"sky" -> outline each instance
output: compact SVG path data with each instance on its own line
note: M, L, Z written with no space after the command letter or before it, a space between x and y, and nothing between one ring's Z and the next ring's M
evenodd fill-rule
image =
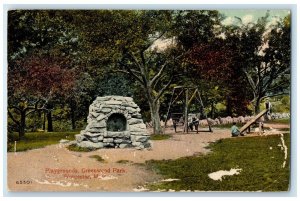
M256 10L251 9L247 10L243 9L237 9L233 10L219 10L220 13L224 14L227 18L224 19L222 23L225 25L229 25L235 23L236 19L235 20L235 16L241 18L244 24L245 23L246 24L250 22L256 22L258 18L265 16L268 10L262 9L254 9ZM283 18L289 14L290 10L286 10L274 9L273 10L269 10L270 12L270 17L269 17L271 22L276 22L278 19Z
M249 24L247 23L253 22L255 23L258 19L265 16L268 11L268 10L262 9L234 9L236 10L231 9L225 10L226 9L222 10L218 10L220 13L225 15L226 17L222 22L223 26L224 25L238 24L241 25L237 19L234 17L238 17L242 19L242 23L245 24ZM276 24L276 22L280 19L284 18L286 16L290 13L290 10L286 10L280 9L282 10L276 9L277 10L273 9L274 10L269 10L270 17L269 15L269 22L266 24L267 28L271 25ZM151 47L152 49L156 48L161 51L164 51L169 45L173 43L172 39L162 40L158 39L160 40L155 41L153 45ZM220 37L225 38L225 34L221 34Z

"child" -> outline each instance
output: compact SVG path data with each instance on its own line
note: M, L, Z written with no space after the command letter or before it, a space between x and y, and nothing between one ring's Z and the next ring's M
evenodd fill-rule
M195 117L192 118L193 121L192 122L195 127L196 132L198 133L199 120Z
M236 137L240 135L240 132L237 126L236 127L236 123L234 121L232 128L231 126L231 131L232 137ZM241 135L243 136L242 133Z

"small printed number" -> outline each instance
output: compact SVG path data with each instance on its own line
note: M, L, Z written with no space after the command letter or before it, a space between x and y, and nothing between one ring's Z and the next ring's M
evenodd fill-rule
M20 180L15 182L17 183L15 184L32 184L32 181L30 180Z

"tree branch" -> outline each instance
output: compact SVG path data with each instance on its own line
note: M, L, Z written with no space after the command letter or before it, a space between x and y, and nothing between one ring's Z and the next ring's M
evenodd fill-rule
M132 75L135 79L137 79L140 83L144 85L144 83L142 79L137 75L128 67L127 66L127 65L122 64L124 63L119 62L119 64L125 68L127 69L125 70L117 70L117 72L120 72Z
M153 80L151 80L149 85L151 86L155 83L153 82L156 82L157 78L158 80L162 74L162 73L166 67L168 63L167 61L164 65L163 63L163 65L159 71L152 79Z
M17 108L19 107L13 106L9 106L9 108L15 109L19 111L20 113L21 111L21 109Z
M145 67L146 65L146 63L144 55L144 51L140 51L140 56L142 60L142 63Z
M254 92L256 91L256 87L254 82L250 75L249 74L244 68L243 71L245 74L247 78L247 80L250 86Z
M166 77L167 77L166 73L165 75L162 75L160 79L156 79L158 80L154 83L153 84L152 88L155 89L157 84L158 84L160 80L162 80Z
M154 86L153 85L156 81L156 80L160 78L163 72L166 67L170 62L171 61L166 61L163 65L158 73L154 76L150 82L150 86ZM180 55L173 59L175 60L183 56L183 54Z
M26 112L26 116L36 111L42 110L46 111L49 109L44 108L44 106L40 108L36 108L32 110L27 113Z
M128 53L133 60L135 64L139 67L140 70L142 75L144 74L143 71L143 69L141 65L137 59L133 54L132 52L128 51Z
M32 113L36 111L37 110L32 110L28 112L28 114L27 112L25 116L27 116Z
M132 52L128 51L128 53L132 59L133 59L135 64L137 65L140 70L140 72L142 83L144 86L148 86L148 82L149 82L147 79L147 77L145 71L145 67L144 65L142 66L137 59L133 54Z
M154 100L155 104L157 102L167 88L169 87L173 80L174 76L172 76L168 82L158 93L158 94Z
M271 95L265 96L264 95L264 99L266 97L273 97L281 95L287 95L290 93L286 92L282 92L280 93L276 93Z
M266 91L275 79L281 75L285 74L289 69L285 69L284 71L280 72L276 71L278 72L273 72L271 73L269 78L263 86L263 89Z
M20 126L20 122L15 119L11 113L9 109L8 110L8 114L11 119L18 125L16 126Z

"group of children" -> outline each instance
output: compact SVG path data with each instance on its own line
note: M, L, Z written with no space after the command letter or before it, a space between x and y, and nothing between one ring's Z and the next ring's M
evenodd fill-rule
M191 118L189 118L188 121L188 129L191 131L195 130L198 134L199 120L199 119L195 117ZM177 125L179 122L183 122L183 119L182 121L178 120L175 120L174 118L173 122L173 126L176 134L177 130L176 132Z

